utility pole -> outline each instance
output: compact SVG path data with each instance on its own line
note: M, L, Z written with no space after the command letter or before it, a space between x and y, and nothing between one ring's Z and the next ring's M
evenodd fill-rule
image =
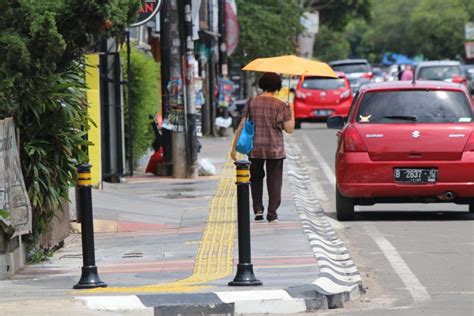
M187 173L186 144L185 124L185 120L181 119L184 114L185 109L181 107L180 101L178 97L175 95L170 97L170 99L173 97L176 108L171 110L173 115L171 124L173 130L172 134L173 170L173 177L178 178L186 178ZM170 22L170 30L171 50L169 62L170 62L170 80L174 80L175 82L182 79L181 43L180 38L180 24L178 2L182 2L175 0L169 0L170 4L169 18Z
M169 113L169 93L167 89L170 78L170 65L172 41L170 34L171 30L170 25L170 0L163 0L163 3L159 13L160 15L160 53L161 75L162 106L162 114L163 120ZM167 129L162 129L163 135L163 152L166 169L166 175L173 175L173 162L172 139L172 132Z
M216 136L217 132L215 124L215 120L217 115L217 104L215 94L215 88L218 81L216 71L217 70L216 63L218 56L218 49L215 49L218 44L218 36L216 36L216 40L211 43L211 50L209 62L208 87L208 95L210 111L210 121L211 125L210 134ZM218 22L218 0L209 0L208 4L210 29L211 33L218 35L219 31Z
M219 35L220 33L219 40L219 58L221 75L225 78L228 74L227 54L226 33L226 21L225 4L226 0L219 0Z
M184 54L183 67L185 71L185 104L186 122L185 126L186 140L186 157L187 163L186 178L198 178L197 167L197 145L196 122L196 109L195 100L194 77L194 66L195 64L193 34L193 24L191 11L192 7L192 0L185 0L181 2L182 32L182 50Z

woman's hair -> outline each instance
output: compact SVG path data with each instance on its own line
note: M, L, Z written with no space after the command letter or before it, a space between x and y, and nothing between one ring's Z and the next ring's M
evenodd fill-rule
M269 92L275 92L280 90L282 85L282 81L280 76L278 74L270 72L265 72L260 78L258 82L258 86L264 91Z

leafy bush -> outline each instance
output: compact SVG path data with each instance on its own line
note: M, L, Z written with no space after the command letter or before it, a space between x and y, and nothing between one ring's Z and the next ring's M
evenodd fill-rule
M137 12L140 4L140 0L0 0L0 118L13 116L20 133L21 163L26 186L33 209L33 232L30 238L30 247L35 248L39 238L46 230L50 221L57 211L61 211L68 197L68 189L75 177L77 164L87 159L85 153L81 150L86 143L83 138L87 129L87 106L84 96L84 72L80 63L80 57L85 52L92 50L100 40L104 39L123 29Z
M154 59L135 47L131 48L131 73L130 92L125 92L125 130L128 130L128 126L129 104L132 110L132 138L134 161L135 167L137 162L149 149L154 139L154 135L152 127L150 123L149 115L155 115L159 106L158 82L160 75L159 65L154 60ZM122 51L121 57L122 63L122 73L127 74L127 58L126 51ZM126 144L128 144L128 133L126 133ZM129 159L128 154L127 149L127 159Z

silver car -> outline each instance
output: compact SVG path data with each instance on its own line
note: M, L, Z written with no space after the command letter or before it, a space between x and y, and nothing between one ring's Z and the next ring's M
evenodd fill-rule
M339 60L330 62L329 64L334 71L344 72L346 76L349 80L353 94L355 94L360 88L360 87L373 81L373 75L371 66L366 59L349 59L345 60Z
M460 62L456 61L451 61L448 60L444 61L426 61L418 63L415 72L415 80L430 80L452 82L456 78L465 78Z

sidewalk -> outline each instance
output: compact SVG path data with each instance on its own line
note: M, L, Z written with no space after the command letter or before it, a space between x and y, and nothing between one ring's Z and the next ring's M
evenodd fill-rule
M102 280L109 286L93 290L72 291L72 287L79 280L82 263L81 237L79 233L73 233L51 259L41 264L29 265L11 281L0 281L0 310L6 315L25 315L24 307L27 303L29 313L61 315L69 308L68 315L92 313L97 311L150 313L155 315L194 314L294 313L330 307L339 307L357 292L360 278L344 246L325 219L317 200L311 193L308 174L298 160L298 150L289 145L291 152L287 160L284 185L278 223L251 222L252 261L256 277L264 283L261 287L231 287L226 284L233 279L238 261L236 211L235 167L227 158L231 138L201 138L203 147L199 157L209 159L218 168L218 176L182 180L144 175L127 179L123 184L104 184L104 190L93 190L95 226L96 263ZM62 302L65 309L47 309L48 303L60 307Z

